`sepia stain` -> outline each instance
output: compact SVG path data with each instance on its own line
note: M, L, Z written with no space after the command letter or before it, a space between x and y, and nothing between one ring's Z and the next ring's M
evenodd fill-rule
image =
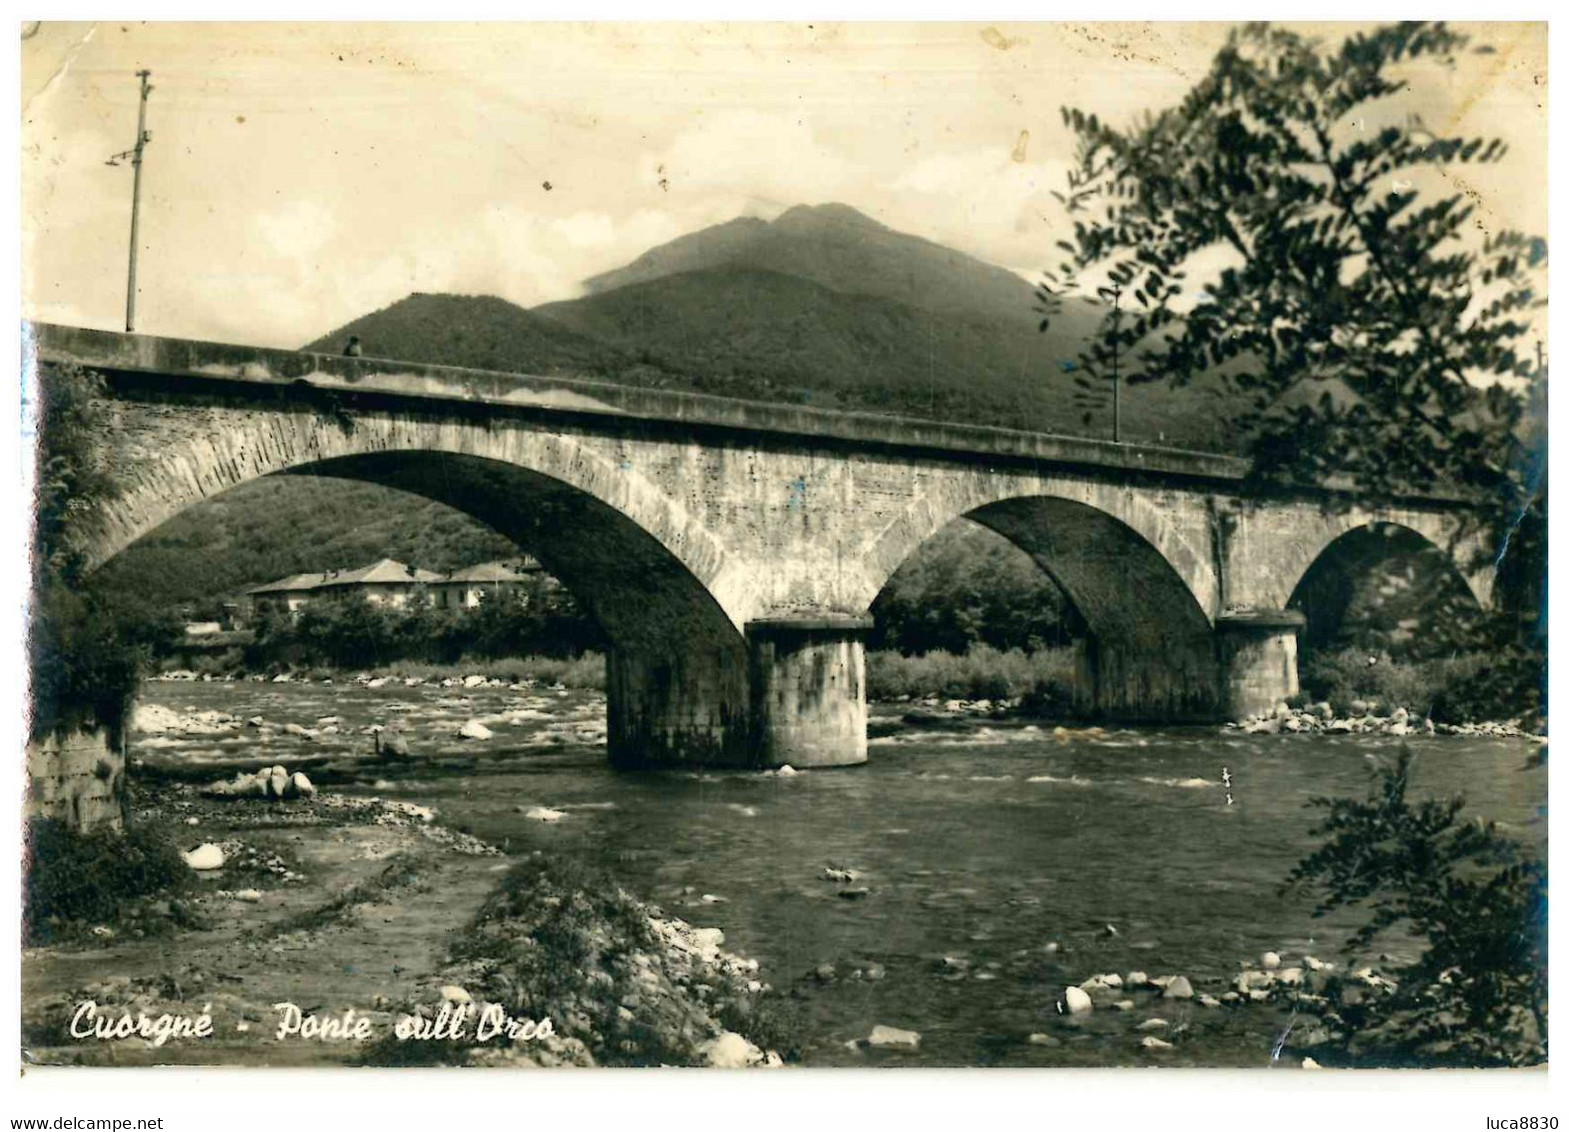
M243 124L247 121L244 115L236 115L235 120L237 124Z
M1028 39L1024 37L1007 37L994 26L988 26L980 32L981 39L990 46L1001 51L1006 51L1016 46L1027 45Z
M1011 154L1012 161L1016 163L1025 163L1029 136L1029 131L1024 128L1020 133Z
M542 187L544 191L548 192L552 190L553 186L551 182L547 180L542 183Z

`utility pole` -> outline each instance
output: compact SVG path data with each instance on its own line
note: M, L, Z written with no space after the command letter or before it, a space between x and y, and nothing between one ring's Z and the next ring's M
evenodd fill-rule
M1112 376L1113 388L1113 443L1120 443L1120 373L1119 368L1120 346L1120 303L1121 285L1115 283L1111 286L1100 288L1099 292L1103 298L1109 297L1113 304L1112 320L1113 326L1112 344L1113 348L1113 372Z
M153 87L149 84L150 71L145 69L137 72L140 83L140 92L136 141L132 149L116 154L108 160L107 164L118 166L122 158L129 158L133 166L133 197L132 201L126 310L126 332L134 332L136 293L136 281L139 235L139 212L141 173L144 149L151 139L150 132L145 129L147 102Z

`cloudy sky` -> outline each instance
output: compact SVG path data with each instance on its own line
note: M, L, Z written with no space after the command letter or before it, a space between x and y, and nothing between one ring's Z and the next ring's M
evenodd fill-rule
M496 294L525 306L575 295L580 281L682 233L744 214L770 217L796 203L847 202L883 222L1031 275L1051 261L1064 224L1049 191L1061 187L1071 141L1057 110L1069 102L1116 121L1175 102L1206 68L1226 29L1218 24L487 25L47 24L23 29L23 313L31 318L114 329L122 327L131 169L104 163L134 141L138 68L154 71L144 180L138 329L150 333L292 347L416 290ZM1503 166L1465 172L1487 224L1546 233L1546 36L1540 24L1473 28L1496 51L1465 58L1457 68L1416 67L1401 112L1417 109L1436 132L1501 134L1513 147Z

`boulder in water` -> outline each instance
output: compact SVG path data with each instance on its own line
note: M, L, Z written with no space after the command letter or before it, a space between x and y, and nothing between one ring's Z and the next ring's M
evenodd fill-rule
M1075 985L1065 988L1064 995L1064 1004L1070 1014L1080 1014L1092 1011L1093 1007L1090 995Z
M1173 978L1164 988L1163 997L1175 999L1190 999L1194 997L1194 992L1190 983L1186 976L1179 975Z
M461 726L459 734L465 738L482 741L492 738L494 733L488 728L477 720L470 720Z

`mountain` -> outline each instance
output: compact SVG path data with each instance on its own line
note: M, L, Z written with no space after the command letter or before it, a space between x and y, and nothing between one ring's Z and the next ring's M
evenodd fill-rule
M691 233L647 251L625 266L586 281L584 297L527 310L493 297L416 294L321 337L306 348L337 352L350 333L359 335L365 355L493 369L591 377L636 385L1074 434L1107 435L1110 420L1103 410L1089 426L1076 402L1071 361L1104 312L1089 302L1070 303L1041 335L1031 285L1012 272L926 239L896 231L841 203L791 208L772 221L743 217ZM1128 440L1203 448L1223 446L1228 439L1218 401L1200 391L1146 385L1123 392L1123 436Z
M792 207L770 223L747 217L696 232L650 250L622 268L593 277L585 282L586 293L593 295L686 272L719 269L773 272L811 281L838 293L891 299L922 310L1013 322L1036 327L1032 286L1014 273L931 241L894 230L843 204Z

